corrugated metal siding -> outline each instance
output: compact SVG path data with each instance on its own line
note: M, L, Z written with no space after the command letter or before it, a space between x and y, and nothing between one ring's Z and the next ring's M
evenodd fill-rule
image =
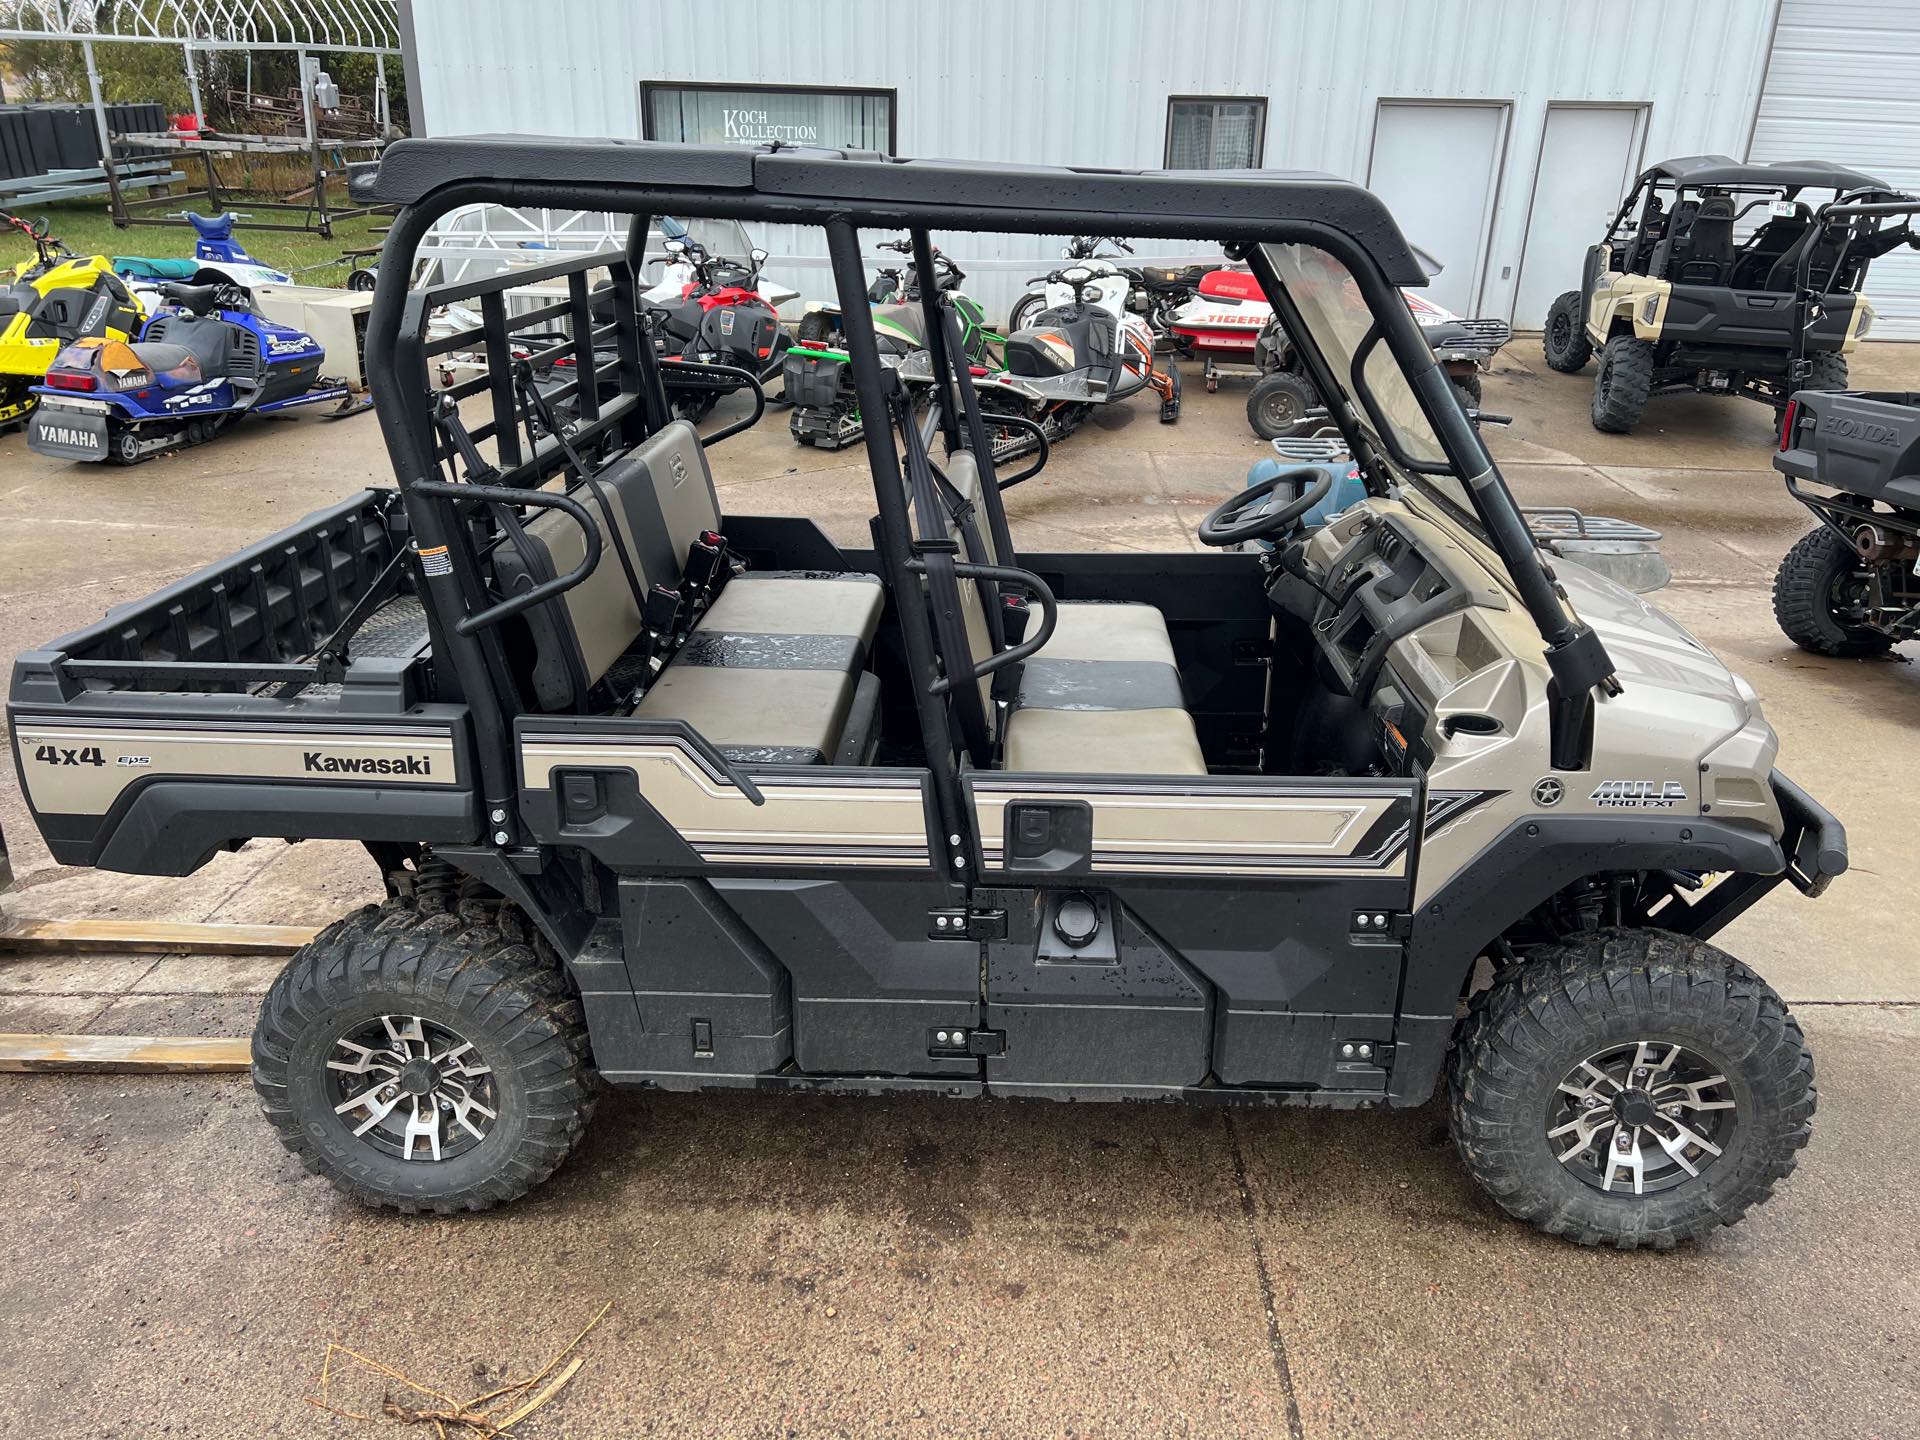
M1906 191L1920 191L1920 0L1784 0L1749 158L1762 161L1815 158L1851 165ZM1865 289L1878 312L1872 334L1882 339L1920 339L1920 256L1904 248L1874 263Z
M1742 148L1752 121L1777 0L1621 0L1602 6L1583 0L1109 0L1096 7L1045 0L1014 6L935 7L884 0L709 0L698 7L624 0L413 0L420 88L414 112L428 134L500 131L637 138L641 80L897 87L896 149L909 155L1139 167L1161 164L1169 95L1267 96L1266 165L1365 178L1380 98L1471 98L1507 101L1512 107L1481 311L1505 316L1512 301L1547 102L1584 99L1650 103L1647 156ZM968 287L996 308L1030 262L1056 255L1059 242L1027 237L950 237L941 242L982 282ZM768 235L775 253L823 254L817 236Z

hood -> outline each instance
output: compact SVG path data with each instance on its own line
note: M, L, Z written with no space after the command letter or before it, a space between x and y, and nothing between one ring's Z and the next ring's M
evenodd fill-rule
M1703 741L1734 733L1759 714L1755 692L1677 621L1642 597L1577 563L1556 564L1555 573L1581 619L1587 623L1606 647L1624 692L1608 706L1626 702L1623 708L1685 718L1689 725L1699 727Z

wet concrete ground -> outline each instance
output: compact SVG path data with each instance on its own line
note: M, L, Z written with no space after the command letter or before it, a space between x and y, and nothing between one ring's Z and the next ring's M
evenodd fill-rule
M1570 503L1660 527L1677 578L1660 602L1756 685L1782 738L1782 765L1849 824L1854 868L1820 903L1778 891L1722 938L1788 995L1819 1061L1821 1112L1800 1172L1742 1226L1672 1256L1589 1254L1510 1223L1472 1189L1450 1154L1439 1109L1392 1115L807 1099L608 1097L585 1148L549 1187L506 1212L453 1222L366 1213L305 1174L272 1143L241 1079L0 1078L0 1412L32 1436L290 1436L422 1433L331 1418L308 1406L327 1341L339 1339L451 1393L473 1394L540 1365L610 1300L578 1377L523 1430L528 1436L1920 1434L1915 1041L1920 1038L1920 940L1909 902L1919 853L1908 806L1920 683L1907 657L1852 663L1802 655L1774 629L1766 595L1775 563L1809 521L1768 467L1768 412L1745 402L1661 397L1635 437L1599 436L1584 416L1591 378L1551 375L1525 339L1487 384L1486 406L1519 418L1492 443L1523 503ZM0 655L66 632L385 474L373 424L299 417L129 471L51 464L0 438ZM1147 409L1086 428L1008 506L1023 547L1177 549L1258 454L1233 381L1211 398L1193 384L1180 426L1163 430ZM372 868L348 846L255 844L182 882L61 871L47 863L7 772L0 807L22 884L7 904L23 913L324 924L372 892ZM242 1034L274 965L242 958L0 960L0 1030ZM856 459L793 448L778 418L714 452L730 511L808 513L846 541L862 539L872 491ZM1920 389L1920 347L1874 346L1855 365L1858 384ZM342 1409L378 1407L381 1385L352 1380L333 1392Z

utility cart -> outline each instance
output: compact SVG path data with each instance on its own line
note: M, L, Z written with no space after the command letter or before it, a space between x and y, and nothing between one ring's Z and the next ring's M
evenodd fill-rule
M1833 202L1894 199L1895 191L1874 177L1826 162L1740 163L1718 154L1669 159L1641 174L1601 241L1588 250L1579 288L1557 297L1545 318L1542 349L1551 369L1574 374L1600 353L1590 414L1596 430L1625 434L1637 425L1650 395L1678 391L1744 396L1779 408L1795 388L1845 389L1847 355L1868 332L1873 309L1861 291L1870 262L1908 237L1882 228L1872 208ZM1789 379L1789 363L1798 356L1809 359L1809 373L1796 384ZM1798 301L1809 284L1820 302L1809 310Z
M37 824L63 863L176 875L253 836L358 839L386 872L389 897L325 929L273 983L252 1041L265 1118L300 1161L363 1200L411 1210L481 1209L528 1192L576 1148L601 1083L675 1090L1418 1107L1442 1090L1463 1163L1506 1210L1579 1242L1666 1246L1736 1220L1792 1169L1814 1110L1810 1057L1781 999L1709 938L1783 882L1817 895L1847 863L1841 826L1775 767L1776 740L1749 688L1650 604L1569 564L1552 573L1397 289L1425 278L1378 198L1322 176L1135 172L907 161L837 151L479 137L400 141L353 184L357 201L398 206L377 284L366 358L395 477L89 628L20 656L10 698L13 744ZM1288 327L1365 482L1364 501L1309 526L1325 472L1281 504L1263 481L1201 524L1204 553L1030 553L1017 546L953 308L922 291L932 381L912 400L877 355L860 237L899 229L929 274L935 230L1098 231L1219 243L1245 262ZM870 546L837 547L810 518L722 511L712 473L727 451L672 416L636 278L650 217L668 213L824 228L874 486ZM626 249L409 295L405 281L426 232L454 206L482 203L630 214ZM515 332L560 326L575 377L542 392ZM480 347L485 369L444 395L430 381L439 352ZM474 329L428 338L434 312L455 303L478 312ZM516 311L506 290L537 281L563 298ZM596 322L590 282L605 273L613 297Z

